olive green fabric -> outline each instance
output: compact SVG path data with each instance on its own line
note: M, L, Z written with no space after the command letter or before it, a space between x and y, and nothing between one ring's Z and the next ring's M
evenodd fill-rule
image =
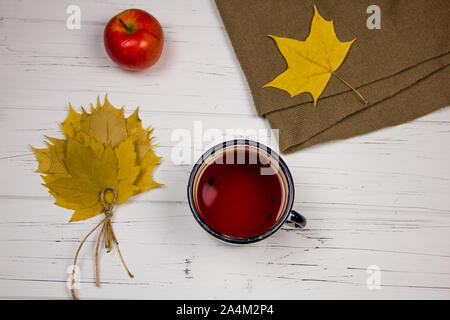
M266 117L273 128L280 129L280 150L284 152L296 150L322 142L349 137L409 121L450 104L449 82L450 46L450 30L449 25L450 7L445 0L426 1L412 0L381 0L376 3L381 9L381 29L370 30L366 26L366 20L371 14L366 12L372 1L298 0L215 0L234 49L248 82L258 114ZM274 88L261 87L286 69L286 63L269 34L303 40L308 36L315 5L326 20L333 20L337 37L342 41L356 40L337 72L355 87L370 101L366 105L350 89L337 79L332 77L314 108L309 92L291 98L287 92Z

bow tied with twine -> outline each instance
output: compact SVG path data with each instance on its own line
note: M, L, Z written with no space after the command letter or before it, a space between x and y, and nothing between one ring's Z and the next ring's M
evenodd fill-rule
M117 203L117 188L110 186L102 188L99 200L103 207L105 216L94 228L89 231L80 243L74 256L71 280L71 294L73 299L77 300L78 298L75 292L74 283L75 285L75 271L78 255L84 243L93 232L102 226L97 239L95 250L95 260L96 282L96 287L100 286L99 276L98 255L102 235L104 240L104 244L108 254L112 249L112 242L116 247L123 265L130 277L133 278L134 276L127 267L119 248L117 239L112 228L111 219L113 215L113 211ZM108 202L105 198L108 191L113 192L113 198L112 202Z

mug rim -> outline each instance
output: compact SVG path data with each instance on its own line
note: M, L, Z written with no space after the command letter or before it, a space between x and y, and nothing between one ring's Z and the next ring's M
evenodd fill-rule
M188 201L191 211L196 221L210 234L216 238L229 243L240 244L246 244L260 241L268 237L277 231L287 220L292 209L295 194L293 178L287 166L281 157L269 147L259 142L247 139L233 139L215 145L202 154L195 164L190 174L187 187ZM258 151L262 151L266 153L270 159L275 159L278 163L280 169L284 175L286 182L286 203L282 215L274 225L270 229L259 235L247 238L238 238L229 236L216 231L205 222L200 215L195 204L194 195L194 187L196 178L200 168L205 162L207 160L217 152L225 149L231 146L251 146L257 148Z

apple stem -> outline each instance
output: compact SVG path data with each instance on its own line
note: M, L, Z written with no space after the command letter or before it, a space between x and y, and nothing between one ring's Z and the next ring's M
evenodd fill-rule
M132 31L130 27L120 18L118 19L121 24L123 25L127 32L131 33Z

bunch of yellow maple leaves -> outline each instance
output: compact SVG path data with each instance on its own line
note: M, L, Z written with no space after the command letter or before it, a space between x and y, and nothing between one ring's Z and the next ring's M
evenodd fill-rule
M75 112L70 105L68 118L61 124L65 139L60 139L48 137L47 148L39 149L33 148L39 163L37 172L41 173L50 194L56 198L55 204L65 208L75 210L70 221L76 221L88 219L104 211L104 206L101 202L100 195L104 187L111 187L117 191L115 202L119 204L124 202L134 195L160 185L152 179L153 170L160 160L153 150L151 128L144 129L138 114L138 109L126 119L122 108L117 110L105 97L104 105L97 99L97 107L92 106L89 114L84 108L81 113ZM105 202L112 203L115 196L109 189L105 195Z

